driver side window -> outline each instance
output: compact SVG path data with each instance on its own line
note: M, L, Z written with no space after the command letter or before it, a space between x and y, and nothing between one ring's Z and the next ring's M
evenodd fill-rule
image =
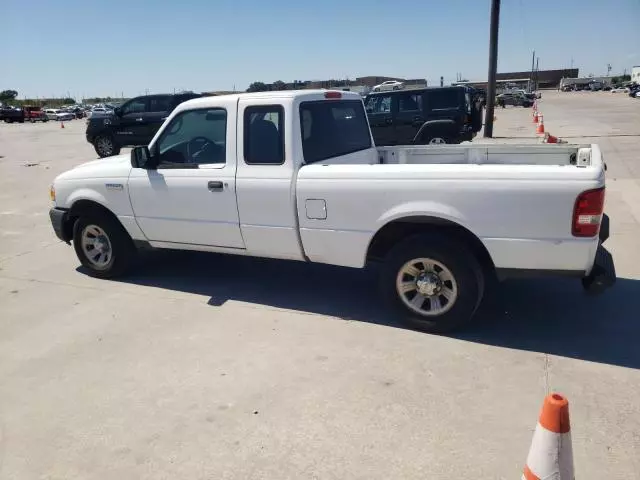
M225 109L203 109L184 111L174 117L157 142L154 149L159 158L158 168L197 168L198 165L226 163L226 129L227 113Z
M132 114L137 113L143 113L147 111L147 103L145 99L134 99L123 106L122 111L122 115Z

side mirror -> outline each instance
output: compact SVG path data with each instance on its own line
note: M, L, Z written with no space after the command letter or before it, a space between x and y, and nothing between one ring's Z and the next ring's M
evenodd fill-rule
M135 146L131 151L131 164L133 168L141 168L151 170L155 169L157 166L157 158L153 156L147 146Z

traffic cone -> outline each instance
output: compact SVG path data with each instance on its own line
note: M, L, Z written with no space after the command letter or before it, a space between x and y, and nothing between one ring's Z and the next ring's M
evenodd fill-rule
M545 398L540 416L533 437L532 442L522 476L522 480L540 480L544 479L563 480L574 480L573 456L570 432L569 411L567 398L554 392Z
M544 134L545 130L544 129L543 116L544 115L540 114L538 116L538 123L536 131L537 134Z
M537 110L534 109L533 114L533 118L532 123L538 124L538 114Z
M65 127L64 126L64 122L61 121L60 123L61 127L59 128L64 129Z

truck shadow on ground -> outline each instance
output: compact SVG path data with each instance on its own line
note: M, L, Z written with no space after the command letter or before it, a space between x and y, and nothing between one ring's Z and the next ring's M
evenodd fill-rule
M472 324L452 336L465 341L539 352L640 369L640 280L620 279L613 288L601 296L589 297L584 294L579 281L573 279L549 278L506 281L496 287L483 304ZM189 252L155 251L145 254L134 274L119 281L209 296L208 305L219 306L230 300L332 316L344 319L404 328L403 324L384 308L378 294L375 269L360 270L305 263Z

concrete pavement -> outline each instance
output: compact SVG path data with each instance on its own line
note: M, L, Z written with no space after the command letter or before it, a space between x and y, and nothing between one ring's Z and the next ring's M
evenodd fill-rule
M548 132L581 143L599 142L609 165L607 204L612 234L607 244L614 254L620 279L615 288L602 297L586 298L574 280L526 280L504 283L498 296L485 304L475 326L454 337L433 336L403 329L379 307L372 273L278 261L178 252L155 252L146 256L136 273L118 282L92 279L79 270L72 248L57 241L48 222L48 185L56 174L96 155L83 138L84 122L72 121L62 131L57 124L0 125L0 479L105 479L213 478L218 479L383 479L520 478L543 396L552 389L566 394L570 401L576 479L640 479L640 349L636 348L640 327L640 216L638 209L640 194L640 102L614 94L545 92L541 104ZM535 141L529 108L497 110L496 136L525 136L521 141Z

